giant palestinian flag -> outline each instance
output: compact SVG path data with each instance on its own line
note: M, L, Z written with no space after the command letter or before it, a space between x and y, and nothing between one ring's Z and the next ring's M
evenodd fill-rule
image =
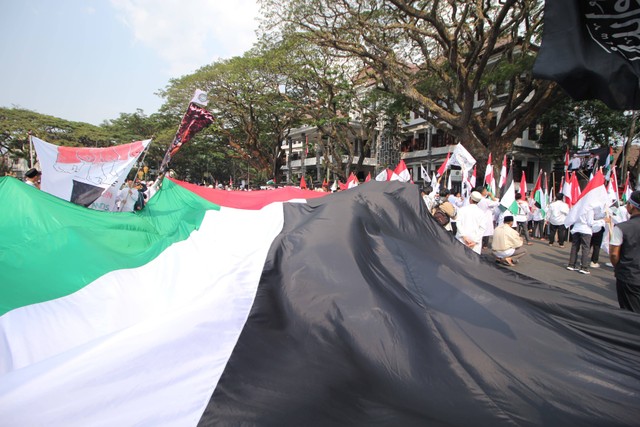
M33 142L36 150L42 173L41 184L41 190L66 200L86 207L92 205L94 209L111 211L115 209L115 195L135 162L151 141L147 140L107 147L70 147L54 145L33 136Z
M168 179L142 211L127 213L92 211L56 198L9 177L0 178L0 202L3 207L0 236L0 424L10 426L206 426L270 425L275 426L383 425L388 426L497 426L501 425L636 426L640 415L640 317L494 266L463 246L430 217L415 185L397 182L370 182L347 191L299 202L267 202L278 191L264 191L264 201L246 210L215 204Z

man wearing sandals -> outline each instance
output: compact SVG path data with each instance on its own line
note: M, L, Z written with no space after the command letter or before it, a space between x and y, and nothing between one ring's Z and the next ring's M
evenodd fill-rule
M513 229L512 225L514 220L514 216L508 215L504 217L504 224L499 225L494 231L492 242L492 247L493 253L496 257L497 261L505 265L512 266L517 263L519 259L527 253L525 248L523 246L524 241L517 231Z

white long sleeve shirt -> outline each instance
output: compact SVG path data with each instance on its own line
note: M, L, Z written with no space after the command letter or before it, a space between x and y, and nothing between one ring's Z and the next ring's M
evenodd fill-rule
M565 219L570 209L567 203L561 200L556 200L550 204L547 213L547 218L548 222L555 226L564 225Z
M577 221L573 225L571 229L571 234L578 233L593 235L593 227L597 224L594 218L594 213L593 209L589 209L582 213L581 213ZM602 221L603 225L605 221L597 220Z
M470 204L463 207L458 210L456 223L457 229L456 238L460 241L464 243L464 237L466 237L474 242L476 244L472 249L480 255L482 246L482 239L486 225L485 214L476 204Z

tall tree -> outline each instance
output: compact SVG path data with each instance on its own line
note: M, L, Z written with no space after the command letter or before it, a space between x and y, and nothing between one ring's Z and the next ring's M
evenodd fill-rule
M283 81L282 95L300 113L302 124L314 128L318 138L312 142L317 143L324 159L324 165L336 175L344 179L349 175L353 162L357 159L356 168L361 166L375 136L375 122L372 118L376 111L373 98L375 91L358 91L363 86L354 79L355 71L352 64L337 60L324 49L310 44L305 40L295 36L283 38L269 48L275 52L281 52L288 57L287 68L280 71Z
M558 89L555 83L532 79L531 72L540 30L543 5L542 0L504 0L499 2L487 0L406 1L400 0L261 0L265 17L262 28L268 33L300 34L310 42L329 49L345 60L358 60L362 69L372 70L382 88L390 92L402 95L427 109L433 124L448 131L479 157L485 157L490 150L497 160L510 148L513 142L534 119L555 100Z
M199 69L196 73L172 81L164 93L169 103L175 102L177 98L188 99L197 87L209 93L209 103L206 108L213 113L217 120L215 127L219 137L226 140L228 145L226 155L234 160L237 164L244 163L250 165L254 174L262 179L266 177L274 177L280 169L283 159L281 145L287 131L298 122L299 113L282 95L280 90L281 74L286 58L269 51L261 51L256 48L239 57L219 61Z

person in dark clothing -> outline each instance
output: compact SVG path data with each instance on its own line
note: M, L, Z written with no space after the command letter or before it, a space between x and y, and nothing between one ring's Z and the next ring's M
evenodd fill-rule
M610 259L615 271L617 296L620 308L635 312L640 314L640 191L634 191L629 198L626 208L630 216L630 220L615 225L610 241Z

